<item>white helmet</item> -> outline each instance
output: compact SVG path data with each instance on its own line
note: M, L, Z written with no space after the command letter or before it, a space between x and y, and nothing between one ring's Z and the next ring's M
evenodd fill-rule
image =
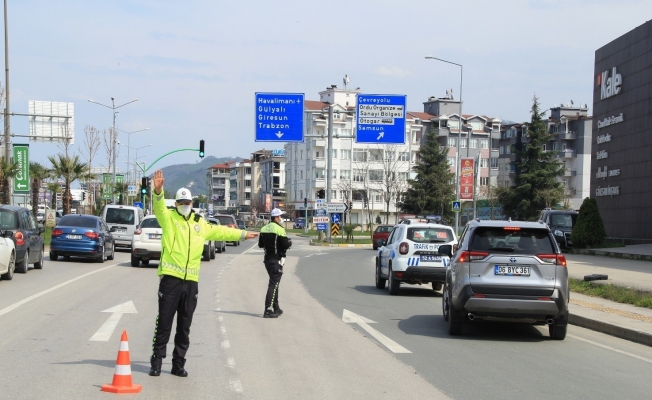
M189 189L185 188L181 188L176 192L175 201L183 200L187 200L192 201L192 197Z

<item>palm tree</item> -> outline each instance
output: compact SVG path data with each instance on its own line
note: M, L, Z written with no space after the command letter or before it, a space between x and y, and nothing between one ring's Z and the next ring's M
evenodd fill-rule
M57 209L56 196L61 190L60 184L57 182L52 182L47 184L47 188L48 190L51 194L51 208L55 210Z
M114 195L119 195L119 200L118 204L123 206L124 196L125 198L128 191L128 183L124 182L116 182L115 186L114 187Z
M73 182L81 177L88 172L88 167L86 163L80 162L79 155L72 156L59 153L57 156L49 156L48 159L52 164L53 173L58 177L62 178L64 182L63 203L63 214L65 215L70 213L71 209L71 200L70 187Z
M18 164L7 163L3 157L0 161L0 190L1 194L0 198L1 200L0 202L4 204L11 204L11 201L9 193L10 191L9 183L9 179L14 178L19 171Z
M51 176L50 171L39 163L30 163L30 175L32 179L32 212L35 218L38 210L39 198L39 194L41 186L41 182Z

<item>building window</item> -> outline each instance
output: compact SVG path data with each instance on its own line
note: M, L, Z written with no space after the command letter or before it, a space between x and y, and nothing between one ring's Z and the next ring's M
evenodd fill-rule
M489 147L488 148L489 141L486 139L481 139L480 141L480 145L482 149L488 149Z
M460 148L466 148L467 146L467 139L465 138L461 138L460 141Z
M350 179L351 175L350 176L351 172L350 170L342 170L341 168L339 178L342 179Z
M320 152L318 151L316 151L316 158L319 159L320 157Z
M496 158L491 158L490 161L491 169L498 169L498 159Z
M567 145L564 141L562 144L562 151L566 151L567 147Z
M370 170L369 173L369 181L372 182L382 182L384 178L384 171L382 170Z
M448 157L447 160L449 165L451 166L455 166L456 158L454 157Z
M553 142L552 145L552 150L555 151L557 150L557 142Z
M341 159L351 159L351 150L347 150L343 149L340 151L341 157Z
M344 136L351 136L351 129L348 129L344 128L342 129L341 130L341 134Z
M331 178L333 179L337 179L337 169L332 169L331 172Z
M303 179L304 178L303 174L303 170L301 170L300 173L300 179Z
M476 139L470 139L470 148L474 148L473 149L477 148L478 142L478 140Z
M353 161L356 162L366 162L367 160L367 152L364 150L354 150L353 153Z
M546 143L543 143L542 148L543 151L547 151L547 147Z
M407 172L398 172L398 177L399 181L407 181L409 178L409 173Z
M333 200L337 199L337 190L331 190L331 199Z
M500 155L504 154L504 146L500 146L499 151L499 153Z
M331 152L331 159L337 159L337 154L338 150L336 149L332 149Z
M303 159L303 150L301 150L300 153L300 159Z
M409 161L409 153L407 152L401 152L399 156L399 161Z
M354 170L354 174L353 179L355 182L364 182L365 180L365 171L363 170Z
M452 137L449 137L448 140L448 147L456 147L457 143L457 139Z
M471 122L470 124L473 130L478 131L483 131L485 126L484 122L479 122L475 121L477 122Z
M390 151L386 150L384 156L385 154L385 161L393 161L395 157L395 151Z
M382 161L383 154L383 150L370 150L368 156L370 161ZM355 151L354 153L354 159L355 157ZM354 160L357 161L359 160Z
M488 159L484 158L481 158L480 161L480 166L481 168L485 168L488 167Z
M323 168L315 168L315 179L324 179L325 177L325 171L327 171Z
M245 187L251 187L251 180L245 180Z
M487 186L488 184L488 182L489 178L487 177L481 177L480 180L480 185L483 186Z
M505 154L511 154L511 145L507 145L509 146L505 146Z

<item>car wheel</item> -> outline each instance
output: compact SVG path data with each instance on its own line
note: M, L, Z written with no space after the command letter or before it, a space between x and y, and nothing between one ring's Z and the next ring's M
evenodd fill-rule
M50 261L57 261L58 257L57 253L51 252L49 254Z
M380 263L378 259L376 259L376 275L375 273L376 287L378 289L384 289L386 284L386 279L382 278L381 275L380 267Z
M378 248L377 245L373 245L372 247L375 252Z
M150 261L151 260L143 260L141 261L143 265L149 265Z
M131 258L131 266L134 267L138 267L140 266L140 262L139 258L135 257L132 253Z
M100 252L99 251L100 255L96 261L99 263L104 263L105 259L105 248L103 245Z
M108 257L107 255L107 260L114 260L115 251L115 247L113 245L112 248L111 253Z
M399 291L400 283L401 282L395 279L394 279L393 275L394 275L391 267L390 265L389 272L389 282L388 286L389 294L392 295L397 295Z
M19 273L26 273L28 269L28 267L29 251L26 251L25 255L22 261L16 264L16 266L15 271Z
M215 243L214 245L214 242L212 246L210 246L211 248L210 253L210 257L211 259L215 259L216 255Z
M432 282L432 288L434 291L438 291L442 290L443 284L442 282Z
M44 251L45 250L41 249L38 261L37 260L34 264L34 268L37 269L42 269L44 265Z
M226 252L226 242L223 242L222 252Z
M202 255L202 261L210 261L210 254L209 247L205 245L204 247L204 251Z
M236 244L236 246L240 246L240 241L237 241Z
M223 249L223 247L221 243L220 242L219 248L216 248L216 252L218 253L222 253Z
M449 312L448 319L448 334L454 336L461 335L462 331L463 320L463 316L455 311L449 294L447 303Z
M554 340L564 340L566 336L567 331L568 317L568 311L566 314L560 318L555 320L552 324L548 325L550 338Z
M70 256L66 255L62 257L65 259L63 260L69 261L70 260Z
M6 280L12 280L13 278L14 273L15 269L15 255L12 251L10 258L8 267L8 271L4 274L0 276L1 279Z
M450 300L448 293L448 287L445 285L443 289L442 298L442 314L445 322L449 320L449 311L448 304Z

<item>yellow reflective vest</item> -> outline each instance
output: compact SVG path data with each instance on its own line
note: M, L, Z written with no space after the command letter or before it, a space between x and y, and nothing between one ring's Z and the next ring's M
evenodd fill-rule
M245 239L245 231L220 225L209 224L205 219L192 211L187 219L175 210L166 208L164 200L164 191L159 194L153 193L153 209L158 222L162 229L162 252L157 275L170 275L185 280L198 282L201 260L205 241L229 241L233 242Z

